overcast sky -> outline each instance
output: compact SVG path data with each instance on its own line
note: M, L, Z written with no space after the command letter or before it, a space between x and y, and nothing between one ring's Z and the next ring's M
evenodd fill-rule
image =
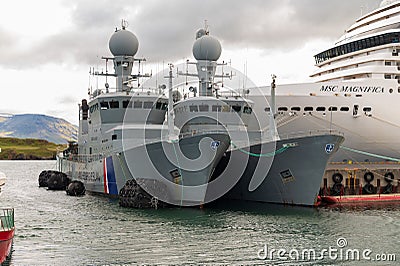
M241 71L247 70L247 75L258 85L269 84L271 74L278 75L278 83L306 82L314 67L313 55L329 48L359 16L379 7L381 0L229 0L151 0L131 1L115 0L111 1L99 0L13 0L2 4L0 11L0 62L1 80L0 113L40 113L64 118L77 125L77 103L87 96L89 66L102 66L101 56L110 56L108 49L108 40L116 27L120 28L121 19L127 20L129 24L128 29L135 33L140 42L138 56L146 58L149 63L161 66L151 71L161 70L162 62L181 62L187 59L193 59L191 52L196 30L203 27L206 19L209 26L210 34L219 39L224 50L220 60L231 61L233 66Z

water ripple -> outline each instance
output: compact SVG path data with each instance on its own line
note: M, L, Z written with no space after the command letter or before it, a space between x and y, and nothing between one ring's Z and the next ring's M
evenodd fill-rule
M14 250L10 265L149 265L265 265L269 264L280 265L359 265L352 261L340 263L327 259L316 262L272 260L264 261L257 258L257 252L265 246L276 249L318 249L336 247L337 238L344 237L351 248L370 249L376 252L389 252L396 253L400 242L400 207L396 205L379 208L364 207L360 208L336 208L316 209L277 206L264 204L245 204L229 201L228 206L210 206L203 209L190 209L132 210L119 207L117 201L90 195L77 198L66 197L65 192L54 192L38 187L37 179L40 172L44 169L54 168L55 162L14 162L0 161L0 171L5 172L8 179L1 198L2 205L13 206L16 211L16 236L14 240Z

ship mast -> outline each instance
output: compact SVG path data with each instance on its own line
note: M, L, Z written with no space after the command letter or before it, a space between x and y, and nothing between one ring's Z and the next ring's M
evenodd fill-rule
M114 33L111 37L109 41L109 48L113 56L114 57L102 57L102 59L106 61L106 73L99 73L97 72L93 75L100 76L104 76L106 77L111 76L116 78L116 92L122 92L124 91L129 92L131 89L131 82L137 80L142 77L148 78L152 76L148 74L140 74L140 66L141 62L145 62L147 59L140 59L134 58L138 50L139 44L137 37L130 31L126 29L128 25L127 21L122 20L121 29L116 29ZM108 73L107 65L109 60L113 61L114 69L114 73ZM132 72L134 62L138 62L139 66L139 73L133 75ZM108 85L107 81L105 85L108 93Z
M170 141L175 140L178 138L175 134L174 129L174 117L173 98L173 72L172 72L174 67L172 63L169 64L168 87L169 91L168 104L168 113L167 117L168 127L168 137Z
M221 55L222 49L220 42L215 38L209 35L207 23L204 29L199 29L196 33L196 40L193 46L193 54L197 62L191 62L187 61L187 64L192 64L196 65L197 70L196 74L189 73L186 70L186 73L179 71L178 74L184 76L188 76L197 77L199 80L199 96L214 96L215 85L214 78L230 78L233 76L229 74L216 75L216 70L218 66L225 66L227 63L217 63L217 61ZM196 96L196 90L194 87L193 90ZM218 97L217 93L215 97Z

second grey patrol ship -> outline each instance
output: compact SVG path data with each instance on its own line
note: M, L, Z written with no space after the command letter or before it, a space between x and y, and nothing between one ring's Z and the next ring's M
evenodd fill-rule
M315 205L324 172L330 158L339 148L344 139L342 135L333 131L302 132L283 137L277 135L274 116L257 117L253 111L254 103L246 98L248 92L246 87L227 88L227 81L235 78L232 73L225 73L223 69L226 63L217 63L222 50L219 40L209 35L207 27L196 32L196 40L193 46L193 55L197 61L192 63L188 60L186 66L186 72L179 72L180 76L185 76L186 80L183 85L174 89L184 95L183 99L175 103L175 125L185 134L193 133L205 129L210 130L215 129L228 131L231 141L230 147L218 165L212 181L208 184L206 202L211 201L223 196L228 199L309 206ZM260 128L260 120L266 120L270 122L269 130ZM221 74L216 74L217 67L223 68ZM188 77L194 77L193 84L188 81ZM195 65L194 73L189 69ZM275 110L273 101L270 109ZM239 91L246 91L241 96Z

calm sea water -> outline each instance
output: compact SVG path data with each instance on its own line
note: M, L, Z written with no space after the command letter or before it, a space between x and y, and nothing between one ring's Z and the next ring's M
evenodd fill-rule
M0 170L8 176L6 185L0 197L1 207L15 207L16 233L10 265L188 265L400 265L400 207L395 206L336 209L317 209L287 207L264 204L252 204L240 205L233 201L228 209L225 205L196 209L131 210L119 207L118 202L107 198L88 195L78 198L68 197L65 192L54 192L38 187L38 175L44 169L55 169L55 161L29 161L25 162L7 161L0 161ZM361 261L353 260L349 251L359 251ZM275 250L283 249L287 252L279 258ZM376 261L377 256L391 261Z

